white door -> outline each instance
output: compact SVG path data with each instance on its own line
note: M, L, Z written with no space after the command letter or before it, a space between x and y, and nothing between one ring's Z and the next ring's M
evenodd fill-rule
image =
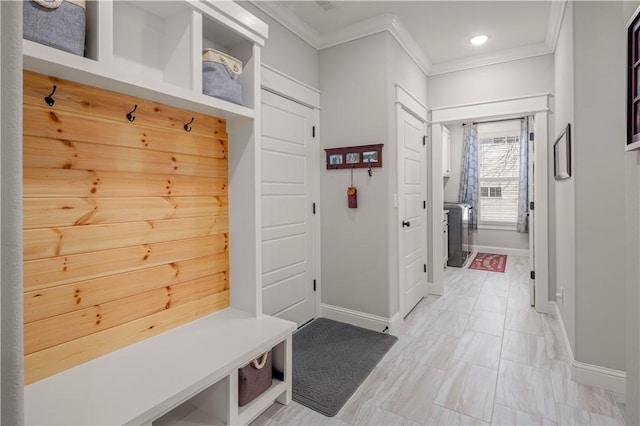
M426 208L426 173L427 169L426 150L423 144L423 138L426 134L425 123L398 106L398 190L399 206L398 204L400 234L399 241L399 275L401 294L400 306L402 317L406 316L421 299L427 295L426 273L427 253Z
M313 195L312 174L313 164L312 127L314 123L314 114L312 109L263 90L262 95L262 162L262 265L263 313L293 321L301 325L315 317L315 301L313 251Z
M534 202L534 182L535 170L534 141L529 140L528 151L528 196L530 203L529 207L528 226L529 248L529 259L530 271L535 271L534 230L535 204L533 209L531 209L531 202ZM530 278L530 305L535 307L535 280ZM534 122L533 118L529 118L529 132L531 132L534 127Z

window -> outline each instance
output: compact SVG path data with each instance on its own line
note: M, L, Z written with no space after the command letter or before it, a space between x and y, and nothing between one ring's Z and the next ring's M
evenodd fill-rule
M480 191L478 224L515 225L517 220L520 165L520 130L512 130L499 132L483 133L479 129L479 185Z

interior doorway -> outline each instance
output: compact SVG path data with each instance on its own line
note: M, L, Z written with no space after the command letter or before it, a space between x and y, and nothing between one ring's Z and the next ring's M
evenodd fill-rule
M399 246L401 301L401 314L403 319L421 299L427 295L426 270L427 243L426 220L426 212L423 207L423 202L426 198L426 159L423 141L425 130L425 123L404 109L400 109L398 113L398 161L399 171L398 175L400 231Z
M261 115L259 119L261 134L261 166L260 170L261 188L261 243L262 267L261 275L262 295L262 312L295 322L300 326L318 316L320 311L321 278L320 267L320 209L317 205L319 194L319 115L320 93L277 70L262 64Z
M527 254L530 259L531 276L537 278L531 282L531 301L538 312L549 312L548 287L547 186L547 173L536 173L536 171L547 171L547 140L548 100L546 95L516 99L439 109L432 111L432 157L439 160L442 152L442 127L448 124L469 121L484 121L526 116L533 116L533 122L529 131L535 135L531 149L529 187L530 201L535 201L535 214L530 210L530 233ZM444 193L442 189L443 182L441 161L432 160L433 169L431 178L434 210L444 201ZM435 269L431 293L442 294L443 288L443 273ZM439 245L434 244L434 261L442 258L438 252Z
M394 215L396 222L393 229L397 232L397 248L398 298L400 318L404 318L428 292L429 246L427 242L429 237L429 227L427 203L428 195L428 162L426 142L427 136L427 108L402 87L398 85L396 89L396 129L397 193L395 197L396 214Z

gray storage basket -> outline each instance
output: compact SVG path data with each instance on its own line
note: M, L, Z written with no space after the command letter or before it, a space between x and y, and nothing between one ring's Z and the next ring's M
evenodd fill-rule
M31 0L25 0L23 4L23 38L81 56L84 54L86 25L86 14L84 8L76 4L66 1L56 8L46 8Z
M240 77L229 72L224 64L206 61L203 64L203 93L207 95L211 96L241 105L243 104L242 93L242 89L240 81Z

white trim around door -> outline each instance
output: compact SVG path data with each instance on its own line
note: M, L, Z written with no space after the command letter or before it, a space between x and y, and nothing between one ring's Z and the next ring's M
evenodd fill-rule
M427 193L427 172L429 168L426 151L427 121L427 108L405 89L400 85L396 85L395 95L396 101L396 137L397 185L395 197L397 201L397 209L394 215L396 222L392 227L397 243L397 272L399 311L402 319L420 299L428 294L428 271L433 263L429 261L429 246L427 242L430 234L426 207Z
M261 87L266 90L284 97L296 102L314 109L320 109L320 91L276 69L265 64L262 64L261 75L262 76Z
M314 264L315 294L315 317L321 316L321 290L322 286L321 273L321 234L320 223L321 207L319 203L320 189L320 133L320 91L266 64L261 65L261 88L265 90L309 108L313 109L314 133L312 140L313 148L310 163L312 179L311 183L312 191L311 198L315 208L312 223L313 252L312 259Z
M437 147L442 144L438 135L441 131L442 125L461 121L495 119L526 115L534 115L535 153L534 159L536 170L541 171L535 174L534 180L535 204L534 228L535 266L535 307L538 312L553 313L552 305L549 303L548 238L548 133L549 93L508 99L496 100L436 109L431 111L433 142L433 155L436 155ZM441 170L439 179L434 176L432 183L433 203L441 206L443 202L442 197L437 197L437 192L442 186ZM440 294L443 289L443 281L441 276L434 276L432 293ZM435 172L437 165L435 160L432 164Z

